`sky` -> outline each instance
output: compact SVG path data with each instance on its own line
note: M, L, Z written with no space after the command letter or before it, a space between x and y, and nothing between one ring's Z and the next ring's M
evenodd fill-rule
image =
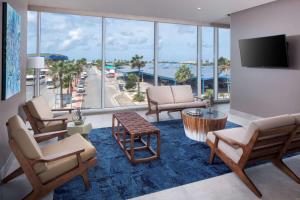
M79 59L84 57L91 61L92 60L101 59L102 45L102 18L98 17L82 16L64 14L42 13L41 22L41 53L49 53L62 54L67 56L71 59ZM105 18L105 44L106 60L111 61L115 59L123 59L128 60L136 54L144 56L145 60L149 61L153 60L154 54L154 22L109 18ZM159 23L158 31L159 43L158 49L159 61L196 61L197 55L197 30L196 26L163 23ZM213 61L213 28L209 27L202 27L202 52L203 60ZM28 53L36 53L36 12L28 12ZM219 29L219 55L230 59L230 31L227 29Z

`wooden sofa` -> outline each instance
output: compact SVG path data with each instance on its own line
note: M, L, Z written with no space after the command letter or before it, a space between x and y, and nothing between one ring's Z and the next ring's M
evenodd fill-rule
M190 108L199 108L203 107L204 108L208 106L208 101L204 100L200 97L194 96L190 85L177 85L173 86L155 86L147 88L146 92L148 101L148 111L146 115L152 114L156 114L157 120L159 122L159 113L163 111L173 111L171 112L180 111L180 113L183 109Z
M231 170L236 173L249 189L255 193L258 197L262 197L262 195L247 175L244 170L248 164L260 160L271 160L273 164L289 176L298 183L300 184L300 178L282 161L283 156L291 152L300 151L300 114L294 115L284 115L273 117L256 120L251 122L247 128L242 127L238 128L226 129L218 131L210 132L207 135L207 143L211 149L211 153L209 162L212 164L215 156L216 155L222 159L226 165L228 165Z

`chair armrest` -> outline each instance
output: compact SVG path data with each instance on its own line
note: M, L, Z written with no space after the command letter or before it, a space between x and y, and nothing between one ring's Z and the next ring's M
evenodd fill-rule
M68 157L75 155L80 156L80 153L84 152L86 150L82 148L81 149L69 150L65 151L55 154L53 154L45 156L44 157L34 161L38 162L50 162L54 161Z
M239 142L235 140L219 134L215 132L212 133L217 137L215 138L217 138L222 141L229 145L235 149L241 148L245 148L246 145Z
M56 121L66 121L69 119L65 118L53 118L51 119L38 119L38 120L43 122L44 121L49 121L47 122Z
M68 111L70 113L75 109L72 108L63 108L59 109L52 109L52 111L55 111L53 112L58 111Z
M34 136L35 139L38 143L44 141L54 138L55 137L62 136L66 135L64 134L67 133L67 130L63 130L61 131L57 131L44 133L36 134Z
M202 101L205 99L203 97L195 96L194 97L194 98Z

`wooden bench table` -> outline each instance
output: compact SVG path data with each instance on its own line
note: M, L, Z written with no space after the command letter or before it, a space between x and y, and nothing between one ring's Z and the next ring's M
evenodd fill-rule
M153 160L159 158L160 154L160 130L135 112L121 112L117 113L114 113L112 119L112 134L129 160L134 164L148 161ZM148 151L152 155L149 157L135 158L135 151ZM151 146L151 135L155 135L157 139L157 145L156 152ZM139 142L143 144L142 146L135 147L135 142ZM147 142L141 137L146 136L147 138Z

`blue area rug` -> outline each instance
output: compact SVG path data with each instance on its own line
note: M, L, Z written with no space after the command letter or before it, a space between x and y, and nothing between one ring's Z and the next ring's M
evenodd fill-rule
M156 123L154 123L161 131L161 154L160 159L145 163L133 165L128 160L111 134L111 128L93 129L90 135L90 139L97 150L97 165L89 171L89 178L92 187L86 192L81 177L77 177L61 187L55 190L54 197L55 200L68 199L84 199L89 200L110 199L114 200L131 198L158 191L210 178L230 172L230 169L216 157L214 165L209 165L208 162L210 151L209 147L204 143L194 141L186 137L183 128L182 120L173 120ZM238 125L227 121L226 128L240 127Z

